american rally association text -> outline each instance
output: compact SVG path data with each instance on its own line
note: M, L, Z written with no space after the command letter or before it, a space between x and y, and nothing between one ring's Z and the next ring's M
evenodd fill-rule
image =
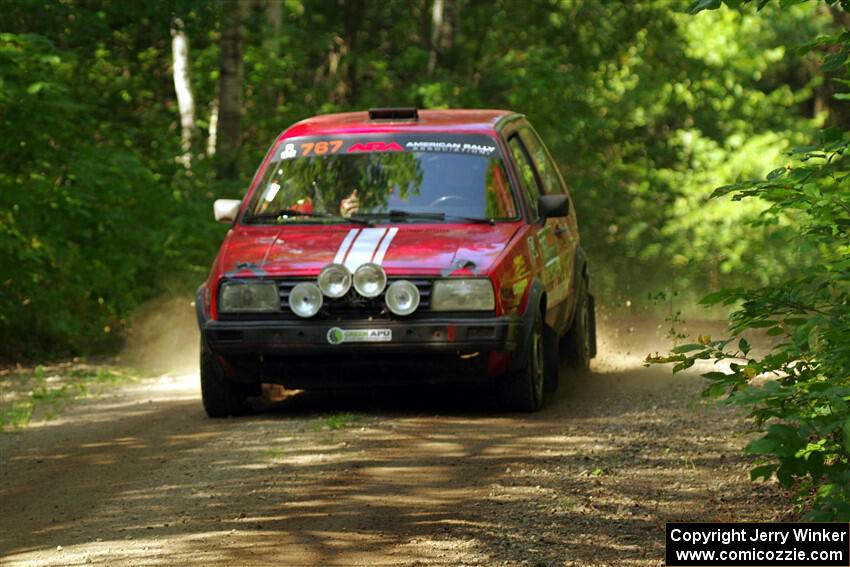
M841 530L798 528L791 530L766 530L758 528L741 527L741 528L692 531L675 528L669 533L672 541L683 541L697 544L713 542L727 544L734 542L776 542L785 545L793 535L793 543L802 542L839 542L844 541L848 532Z

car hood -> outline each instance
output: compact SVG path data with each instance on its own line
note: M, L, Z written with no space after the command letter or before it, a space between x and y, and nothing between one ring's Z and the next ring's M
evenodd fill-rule
M276 276L314 276L327 264L335 262L344 264L352 271L363 263L374 262L382 265L388 274L447 274L465 268L475 273L488 271L497 257L520 227L520 223L500 223L493 225L405 224L373 227L353 228L349 226L261 227L237 227L229 235L221 261L222 272L231 276L253 275Z

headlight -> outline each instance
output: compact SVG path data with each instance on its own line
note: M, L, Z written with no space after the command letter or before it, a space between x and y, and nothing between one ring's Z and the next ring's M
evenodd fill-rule
M489 279L448 279L435 281L432 290L431 307L432 311L487 311L496 309L493 288Z
M218 310L222 312L264 312L280 310L280 299L277 284L272 281L233 280L222 283L220 291Z
M353 284L356 291L362 296L368 298L373 298L379 296L383 291L386 285L386 275L382 268L378 265L373 263L367 263L360 266L355 272L353 278Z
M349 291L352 281L351 274L345 266L340 264L330 264L321 270L321 272L318 277L318 285L324 295L330 298L338 298L342 297Z
M289 305L292 311L298 316L304 318L308 318L314 316L321 308L323 301L322 293L319 287L315 283L309 282L302 282L293 287L289 296Z
M419 305L420 301L420 294L416 285L409 281L405 280L400 280L392 283L387 290L385 300L388 307L394 314L401 316L409 315L415 311Z

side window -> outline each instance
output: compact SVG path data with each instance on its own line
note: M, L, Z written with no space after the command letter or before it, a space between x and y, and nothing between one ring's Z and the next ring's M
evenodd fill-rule
M491 160L486 175L486 216L490 218L517 218L517 211L515 202L506 173L501 160Z
M537 178L532 165L519 137L520 136L514 135L509 138L508 143L519 175L523 190L530 205L534 218L539 218L538 208L538 199L540 195L540 190Z
M553 162L539 138L529 127L523 126L520 130L519 134L530 155L539 174L543 185L544 193L548 195L557 194L564 194L564 190L561 179L557 170L557 165Z

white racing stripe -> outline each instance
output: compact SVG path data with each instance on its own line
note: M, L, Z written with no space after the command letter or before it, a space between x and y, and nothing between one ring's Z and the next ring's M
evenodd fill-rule
M352 274L360 265L371 262L375 251L381 240L387 231L385 228L366 228L361 230L345 258L344 264Z
M393 227L388 230L386 234L380 243L372 261L380 266L383 260L387 250L391 243L391 242L398 231L398 227Z
M340 245L335 257L333 261L335 263L341 263L344 261L346 254L349 250L351 244L357 235L360 229L351 229L344 239Z

